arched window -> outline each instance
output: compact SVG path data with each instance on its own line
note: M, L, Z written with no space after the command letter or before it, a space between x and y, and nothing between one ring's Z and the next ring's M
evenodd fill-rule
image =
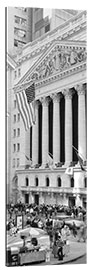
M84 180L84 187L87 188L87 177L85 177Z
M38 186L38 177L36 177L35 180L35 186Z
M27 176L26 178L26 186L30 185L29 184L29 180Z
M57 182L58 187L61 187L61 179L62 178L58 177Z
M46 185L48 188L49 184L49 178L47 176L46 181Z
M74 178L72 176L71 181L71 187L74 187Z

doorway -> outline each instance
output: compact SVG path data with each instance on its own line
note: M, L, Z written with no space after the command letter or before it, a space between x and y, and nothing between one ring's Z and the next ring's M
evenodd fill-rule
M29 194L25 194L25 203L28 204L29 204Z
M36 199L34 200L36 205L39 205L39 195L37 194L36 193L34 198Z
M71 207L75 206L75 199L72 195L72 197L69 197L69 207Z

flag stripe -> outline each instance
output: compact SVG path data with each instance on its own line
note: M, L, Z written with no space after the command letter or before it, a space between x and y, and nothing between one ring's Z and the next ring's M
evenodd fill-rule
M31 104L30 102L29 107L30 113L33 120L33 118L34 110L32 102Z
M24 125L26 130L27 130L27 128L25 116L21 107L20 101L19 98L19 94L16 94L16 97L18 108L20 112Z
M18 108L21 114L23 122L24 122L25 130L29 129L35 122L35 115L34 117L35 111L34 106L35 92L35 88L33 83L32 85L25 90L21 91L23 92L16 93L16 98L18 106Z
M28 127L28 119L27 115L24 104L23 103L22 93L19 93L20 100L21 104L22 111L24 112L26 123L27 129Z
M30 113L29 106L28 102L27 104L26 95L24 91L23 94L23 98L25 103L25 107L27 111L27 117L28 115L30 125L29 126L33 125L32 124Z
M81 154L79 154L79 152L73 145L73 147L78 158L79 163L82 171L86 171L83 166L83 161L84 161L82 157L81 158Z

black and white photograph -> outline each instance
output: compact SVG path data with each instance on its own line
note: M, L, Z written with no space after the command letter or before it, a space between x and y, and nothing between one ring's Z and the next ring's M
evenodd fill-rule
M5 228L6 237L5 246L5 266L11 267L24 266L41 266L87 264L87 9L78 8L64 8L58 7L45 8L36 4L33 7L28 0L28 5L8 6L5 7L5 45L6 85L5 89L6 133L6 190L5 213L6 217Z

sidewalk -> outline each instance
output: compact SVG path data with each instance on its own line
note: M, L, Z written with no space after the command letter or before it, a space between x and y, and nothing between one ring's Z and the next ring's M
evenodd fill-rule
M63 259L63 261L61 261L56 258L55 259L53 253L51 253L51 257L50 262L41 263L41 265L50 265L65 264L71 262L72 262L77 259L83 257L87 252L87 244L82 241L83 242L77 242L77 240L71 240L70 243L70 251Z

